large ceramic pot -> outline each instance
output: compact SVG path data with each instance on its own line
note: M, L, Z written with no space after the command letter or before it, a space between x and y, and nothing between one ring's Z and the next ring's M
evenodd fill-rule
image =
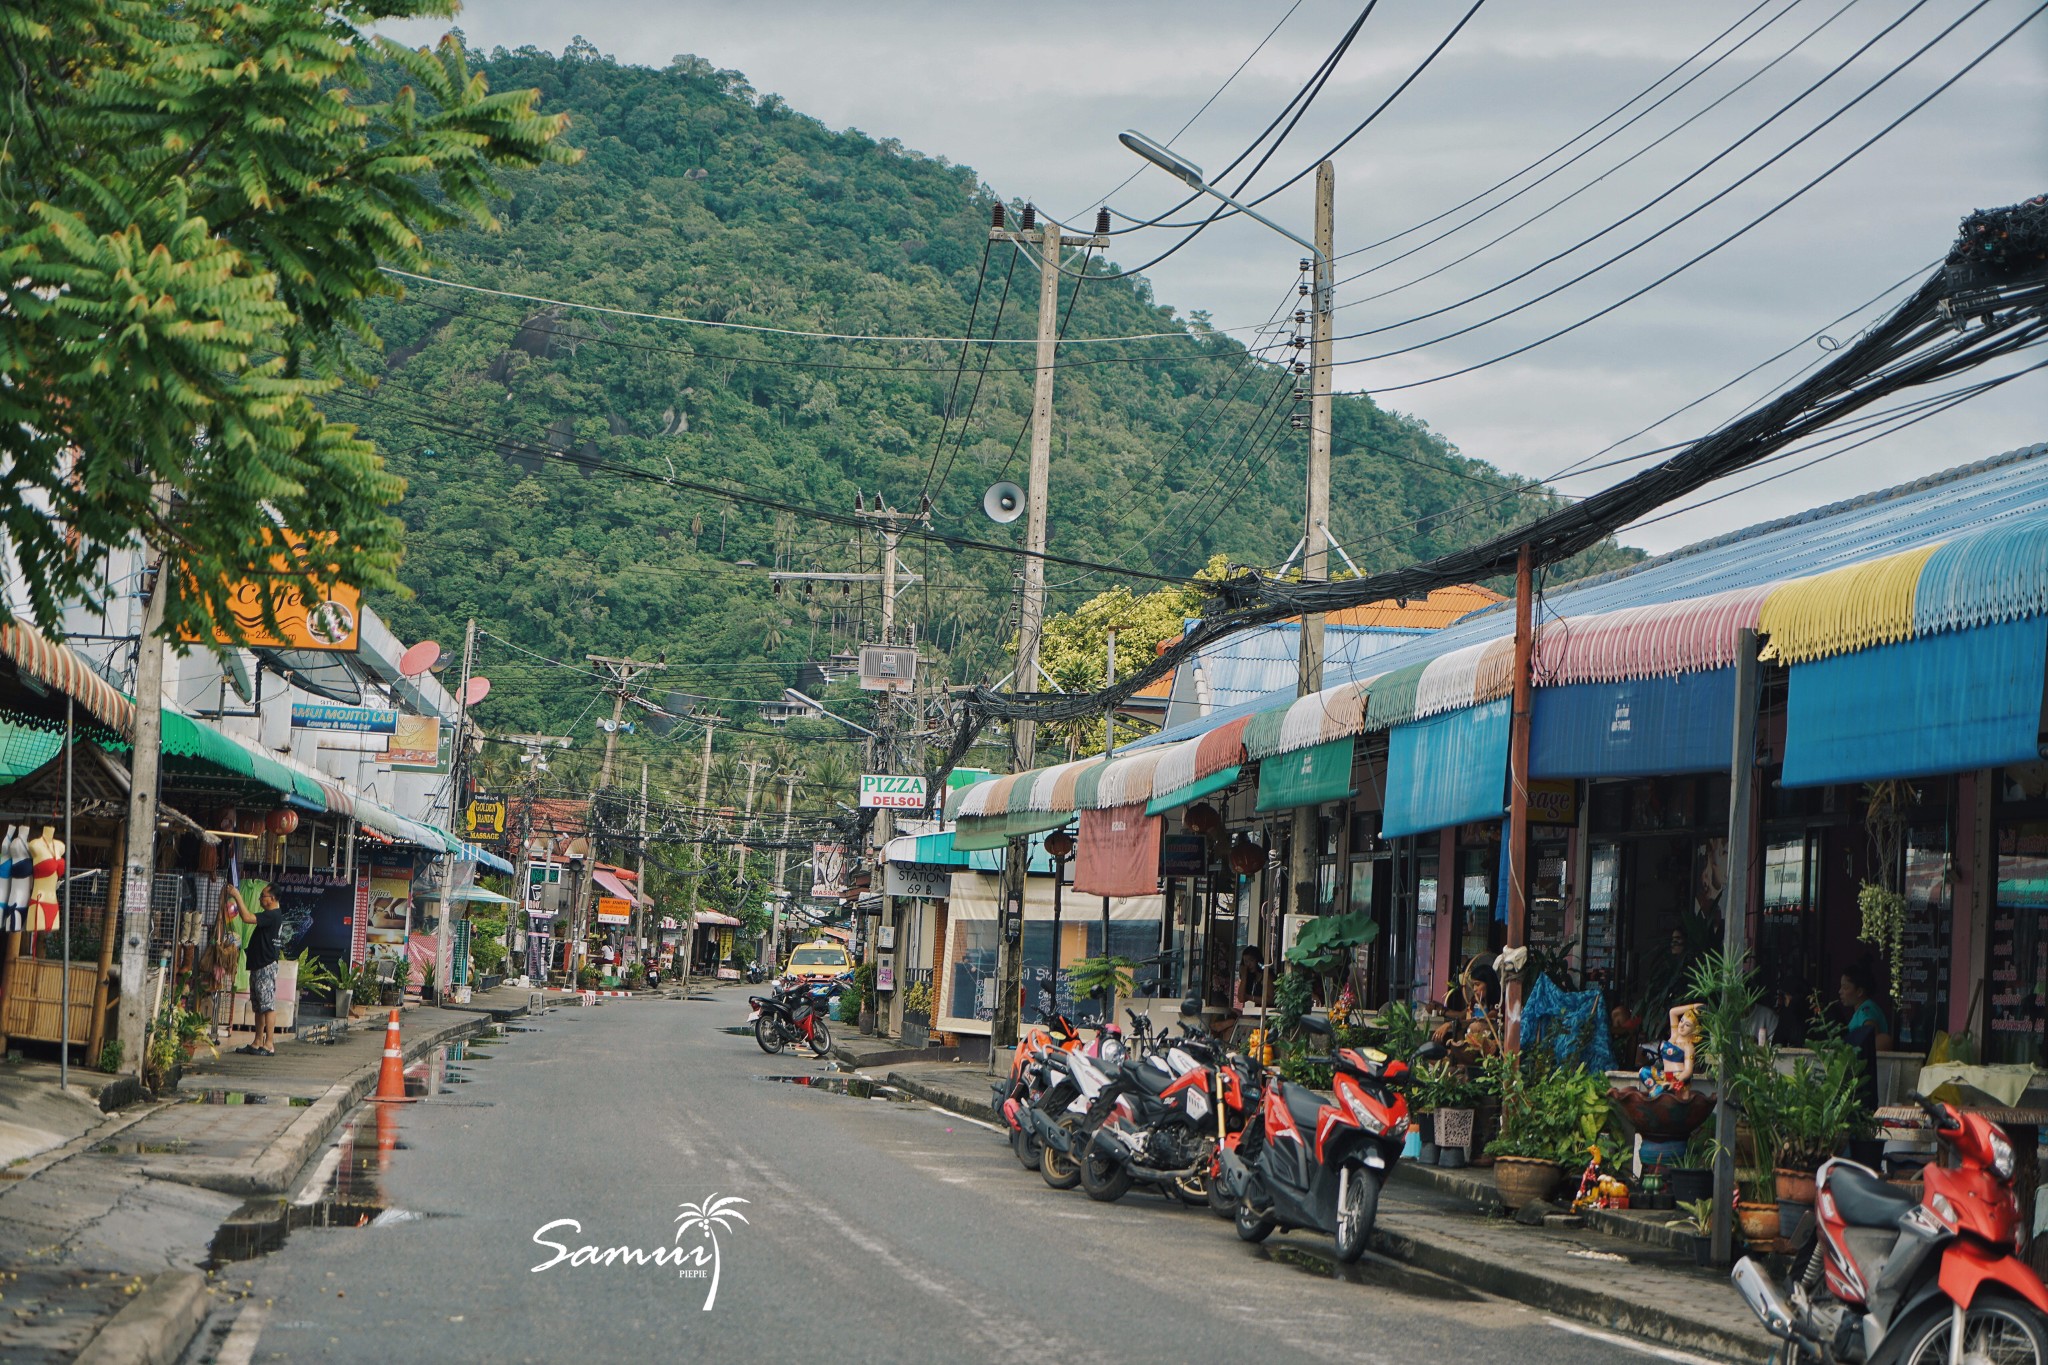
M1778 1202L1812 1205L1816 1197L1816 1178L1814 1172L1785 1168L1774 1168L1775 1194Z
M1498 1195L1503 1206L1512 1211L1534 1202L1549 1199L1556 1191L1562 1179L1562 1168L1554 1161L1508 1156L1495 1157L1494 1168Z
M1771 1241L1779 1237L1780 1218L1778 1205L1774 1202L1768 1203L1737 1202L1736 1209L1738 1224L1744 1241L1753 1244Z
M1713 1172L1711 1168L1693 1168L1677 1166L1663 1168L1667 1188L1675 1201L1683 1203L1713 1197Z

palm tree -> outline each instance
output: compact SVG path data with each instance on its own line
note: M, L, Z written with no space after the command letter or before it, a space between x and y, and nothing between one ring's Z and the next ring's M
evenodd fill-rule
M693 1228L701 1227L710 1241L713 1253L713 1270L709 1292L702 1311L710 1311L714 1304L719 1284L721 1263L719 1246L714 1228L730 1233L733 1229L727 1219L735 1219L744 1224L749 1221L732 1207L749 1201L737 1196L719 1197L715 1195L700 1204L684 1203L679 1205L680 1211L676 1239L679 1244L684 1234Z

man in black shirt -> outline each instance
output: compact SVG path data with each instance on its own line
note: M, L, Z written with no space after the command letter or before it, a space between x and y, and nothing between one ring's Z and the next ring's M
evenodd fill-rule
M249 976L249 996L256 1027L255 1040L236 1051L249 1055L274 1056L274 1006L283 916L278 899L269 884L259 884L255 894L256 906L249 905L250 885L246 883L234 893L239 906L238 917L255 927L246 942L246 964Z

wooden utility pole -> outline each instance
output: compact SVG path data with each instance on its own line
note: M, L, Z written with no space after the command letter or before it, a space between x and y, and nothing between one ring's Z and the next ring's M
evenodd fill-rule
M1058 331L1058 288L1061 253L1066 246L1107 246L1106 221L1099 220L1096 237L1068 237L1055 222L1035 223L1035 210L1027 208L1020 232L1004 229L999 211L989 239L1012 244L1030 252L1035 246L1040 279L1036 366L1026 498L1026 538L1018 649L1012 691L1038 691L1038 659L1044 612L1044 556L1047 546L1050 447ZM991 1032L994 1047L1013 1047L1019 1037L1023 978L1022 933L1029 840L1014 837L1007 845L1002 886L1004 932L999 948L998 982ZM1013 772L1029 770L1034 757L1035 723L1021 718L1013 722Z
M1329 530L1329 492L1332 430L1331 397L1333 313L1331 263L1334 247L1334 164L1326 160L1317 167L1314 238L1316 255L1308 262L1313 271L1312 338L1309 365L1310 392L1309 437L1302 556L1302 578L1305 584L1327 581ZM1292 913L1309 914L1318 908L1317 885L1320 851L1320 818L1316 806L1296 808L1290 842L1289 877L1294 889ZM1323 686L1324 646L1324 615L1306 612L1300 623L1297 696L1309 696Z
M665 661L642 661L626 657L587 655L585 659L610 675L606 688L612 695L614 704L599 775L592 797L587 854L583 871L572 899L569 919L572 947L565 959L571 988L576 984L576 964L573 959L582 952L587 936L597 854L596 819L598 801L611 785L617 743L629 684L642 673L666 669Z
M449 823L451 828L459 828L465 755L468 694L474 659L476 624L473 617L467 621L460 686L456 695L457 711L455 737L452 745L448 792ZM454 884L458 855L446 854L442 866L441 891L436 932L435 981L435 1004L442 1004L449 1000L454 976L451 956Z
M139 632L125 858L119 885L119 901L108 904L106 930L111 934L118 925L120 948L120 1001L116 1036L124 1045L120 1070L129 1075L141 1074L148 1022L144 998L155 853L162 744L163 643L160 637L169 575L177 569L167 551L158 557ZM169 488L159 483L152 494L159 515L169 510Z
M1517 563L1509 767L1508 870L1506 948L1512 951L1526 946L1528 899L1528 846L1529 773L1532 708L1531 662L1533 654L1533 547L1525 544L1519 550ZM1503 983L1506 1030L1503 1044L1510 1052L1518 1048L1523 984L1519 973Z

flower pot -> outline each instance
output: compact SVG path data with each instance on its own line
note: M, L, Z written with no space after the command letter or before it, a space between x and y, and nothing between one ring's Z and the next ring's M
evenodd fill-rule
M1430 1110L1414 1116L1412 1122L1412 1131L1417 1134L1424 1145L1433 1146L1435 1142L1435 1110Z
M1434 1140L1440 1148L1452 1148L1465 1149L1472 1146L1475 1113L1472 1109L1441 1108L1435 1111Z
M1441 1149L1432 1141L1424 1141L1419 1144L1416 1160L1421 1164L1432 1166L1439 1164Z
M387 1007L400 1005L404 1002L401 988L391 983L380 987L380 1005Z
M1777 1203L1760 1203L1738 1202L1736 1206L1737 1220L1744 1242L1752 1244L1774 1241L1779 1235L1779 1214Z
M1439 1146L1438 1151L1438 1165L1445 1169L1460 1169L1468 1166L1468 1153L1466 1148L1461 1146L1449 1147Z
M1698 1235L1694 1240L1692 1244L1696 1265L1704 1268L1712 1265L1712 1242L1710 1237L1705 1235Z
M347 1020L351 1015L354 993L351 989L339 989L334 992L333 1001L333 1016L337 1019Z
M1803 1220L1813 1207L1811 1204L1795 1201L1781 1200L1777 1202L1778 1216L1778 1236L1789 1240L1795 1237Z
M1530 1203L1549 1199L1556 1191L1562 1179L1562 1168L1554 1161L1501 1155L1495 1159L1494 1168L1497 1189L1501 1204L1512 1211Z
M1711 1168L1691 1168L1676 1166L1664 1168L1667 1189L1677 1203L1711 1198L1713 1193L1713 1173Z
M1774 1169L1775 1195L1779 1204L1792 1203L1811 1205L1816 1199L1816 1180L1813 1172L1781 1167Z

